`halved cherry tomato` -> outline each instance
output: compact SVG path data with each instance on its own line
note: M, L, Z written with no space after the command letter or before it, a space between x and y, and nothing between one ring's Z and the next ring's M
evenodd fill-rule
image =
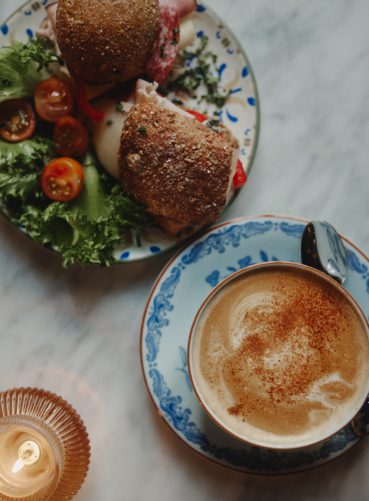
M77 197L81 191L84 181L84 174L82 166L74 159L67 157L62 157L54 160L45 166L41 177L42 190L46 197L56 201L65 202L73 199Z
M242 162L238 159L236 170L233 181L233 185L234 189L238 189L240 188L246 183L247 179L246 173L245 173Z
M187 112L195 117L195 119L201 123L208 119L208 117L201 113L190 109L186 109Z
M76 98L78 106L85 116L93 122L97 123L103 120L105 115L104 112L97 109L92 106L87 99L87 89L86 85L83 81L79 79L75 79L75 86Z
M71 85L67 80L57 77L52 77L39 83L36 88L34 97L36 110L39 116L43 119L50 122L55 122L60 118L71 114L74 106L74 99Z
M0 136L8 142L17 142L22 141L32 136L34 132L36 124L35 115L32 106L25 99L11 99L0 104Z
M57 153L64 156L77 157L82 156L87 150L89 138L87 129L79 120L71 116L67 116L59 119L56 124L54 132L55 149Z

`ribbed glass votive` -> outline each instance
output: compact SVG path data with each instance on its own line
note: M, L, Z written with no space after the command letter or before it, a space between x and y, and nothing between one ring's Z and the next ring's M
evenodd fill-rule
M64 501L72 499L84 482L89 467L90 455L90 448L88 436L84 425L76 411L63 399L52 393L43 390L28 388L19 388L0 393L0 501Z

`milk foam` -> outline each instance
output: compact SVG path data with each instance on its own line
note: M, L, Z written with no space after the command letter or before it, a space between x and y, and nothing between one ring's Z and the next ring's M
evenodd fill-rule
M369 344L366 331L353 307L338 292L323 281L302 271L291 271L279 267L278 271L257 271L233 281L217 294L201 318L192 344L191 365L198 392L211 411L227 427L235 433L251 441L274 447L282 443L295 448L313 440L328 436L349 420L360 407L368 390L369 372Z

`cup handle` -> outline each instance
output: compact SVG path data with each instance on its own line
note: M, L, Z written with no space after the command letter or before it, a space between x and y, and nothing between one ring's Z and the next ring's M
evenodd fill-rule
M369 435L369 395L364 404L357 415L353 419L351 423L352 427L354 431L357 436L361 437L365 435Z

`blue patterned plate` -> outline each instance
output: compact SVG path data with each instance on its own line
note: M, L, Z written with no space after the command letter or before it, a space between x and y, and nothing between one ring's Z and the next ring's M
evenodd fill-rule
M187 367L187 345L190 328L198 307L210 292L221 280L237 270L261 262L281 260L299 262L300 238L306 223L302 220L278 216L262 216L227 222L212 229L182 251L169 262L157 280L149 297L142 323L141 340L141 353L144 375L149 392L160 413L171 429L194 450L210 460L228 467L250 473L277 474L304 470L327 462L341 455L360 440L360 432L356 433L350 425L323 443L290 452L273 451L243 444L227 434L212 422L199 403L191 387ZM345 238L349 266L348 279L345 286L355 298L367 316L369 316L369 259ZM363 417L356 424L356 431L367 426Z
M198 46L202 37L209 37L208 49L217 55L217 66L222 85L224 89L231 92L230 96L222 110L221 117L224 124L229 127L240 142L240 157L248 175L252 166L258 142L260 117L258 96L256 82L248 59L240 44L231 31L213 11L203 3L199 3L197 10L192 16L198 38L192 45ZM174 237L167 236L160 228L153 227L139 234L135 233L131 235L127 245L118 246L114 254L117 263L122 262L130 262L148 258L177 246L180 242ZM25 41L33 36L45 17L45 12L43 6L46 0L29 0L6 21L0 27L0 46L7 45L18 40ZM199 108L195 100L188 98L184 104L189 108ZM212 111L211 106L207 106L207 112Z

